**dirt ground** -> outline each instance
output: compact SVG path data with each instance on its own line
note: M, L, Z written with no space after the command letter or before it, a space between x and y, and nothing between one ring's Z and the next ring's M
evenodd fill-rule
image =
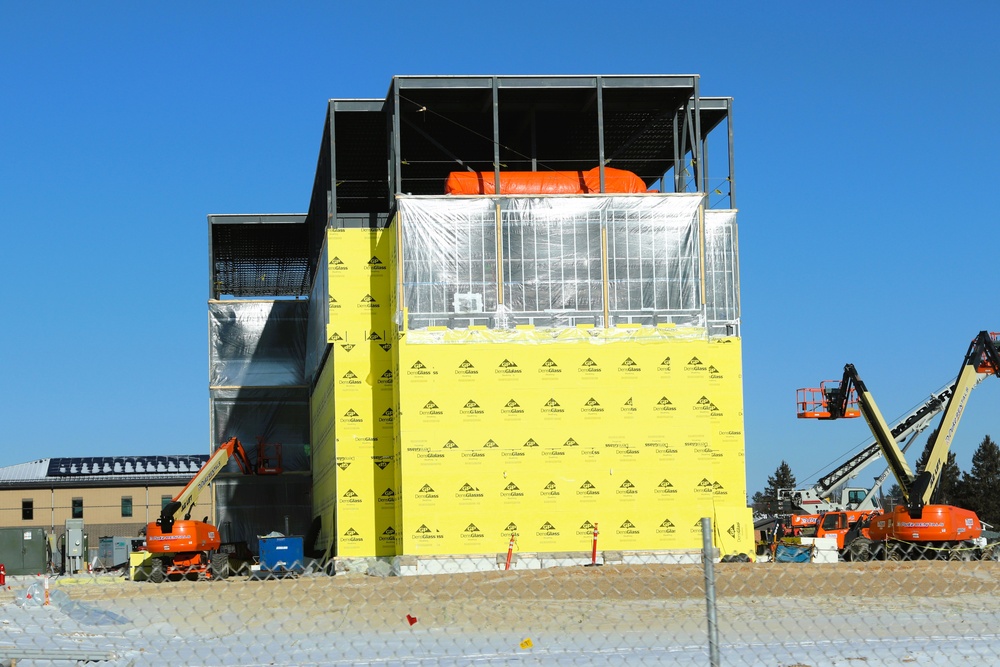
M152 584L147 582L79 583L64 586L56 579L52 585L67 592L75 600L125 603L140 615L144 609L181 609L195 601L202 614L234 614L249 622L264 608L291 610L305 618L326 618L342 629L366 630L411 616L444 628L470 630L485 627L518 627L529 617L535 626L554 630L581 627L606 627L609 622L623 628L658 624L655 617L690 609L695 620L703 618L705 607L705 574L701 565L618 565L599 567L577 567L377 578L360 574L257 580L235 577L220 582L186 581ZM721 609L768 609L772 617L791 599L805 598L813 609L841 606L848 599L853 606L877 609L913 607L958 599L985 601L1000 600L1000 562L877 562L824 564L716 563L715 591Z
M221 581L133 582L109 575L51 580L51 590L62 599L50 608L24 602L25 591L33 578L23 578L0 592L0 661L6 650L78 650L82 647L112 651L119 665L249 665L530 664L705 664L708 633L703 566L657 564L559 568L395 577L345 574L262 580L234 577ZM1000 562L872 562L851 564L716 563L717 623L727 665L838 665L961 664L1000 652Z

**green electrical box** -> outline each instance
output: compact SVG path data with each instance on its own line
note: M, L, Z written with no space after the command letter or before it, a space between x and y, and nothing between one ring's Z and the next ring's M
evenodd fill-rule
M11 575L26 575L48 573L47 539L43 528L0 528L0 562L5 566L6 574Z

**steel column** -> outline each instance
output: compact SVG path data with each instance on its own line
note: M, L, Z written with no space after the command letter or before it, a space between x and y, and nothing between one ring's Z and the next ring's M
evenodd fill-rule
M390 209L393 204L393 196L401 193L401 165L402 161L400 153L401 152L400 129L400 101L399 78L394 76L393 83L393 93L392 140L390 149L392 152L390 163L390 176L393 177L394 183L391 183L390 192Z
M729 166L730 207L736 210L735 187L735 170L734 147L733 114L732 116L732 100L727 100L727 112L726 116L727 120L728 138Z
M500 144L499 131L499 113L498 84L497 77L491 77L492 112L493 130L493 142L495 189L495 194L499 196L501 191L500 176L500 155L499 148Z
M603 85L603 81L602 77L597 77L596 83L597 95L598 133L599 161L599 173L600 191L602 194L606 192L605 171L605 156L604 133Z
M694 78L694 91L693 95L694 113L694 141L692 145L692 154L696 161L695 177L696 191L699 192L707 193L707 188L706 177L707 173L704 167L705 155L705 143L701 133L701 123L699 83L700 77Z
M327 125L329 133L329 142L328 146L330 163L330 171L329 194L327 201L327 219L326 226L331 228L337 212L336 177L336 145L335 122L334 103L331 99L328 104L328 121Z
M673 149L674 191L676 193L681 192L680 166L683 155L680 150L680 142L682 134L679 128L680 116L677 110L673 115L672 131L673 133L673 141L672 145Z

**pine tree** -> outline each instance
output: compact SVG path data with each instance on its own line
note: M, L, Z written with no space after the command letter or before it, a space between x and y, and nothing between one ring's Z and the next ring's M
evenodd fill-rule
M962 475L961 492L963 506L976 512L981 521L995 527L1000 527L1000 496L997 492L1000 487L1000 448L987 434L973 455L971 471Z
M961 482L962 472L956 462L956 454L953 452L949 452L946 462L942 469L937 489L931 499L933 503L946 504L952 504L956 503L960 492L959 489Z
M895 506L904 504L902 489L898 484L893 484L890 488L888 494L883 496L880 504L883 510L887 512L891 511Z
M784 489L794 489L796 485L796 479L789 466L783 459L773 475L768 477L767 484L760 498L763 504L763 512L771 514L777 514L782 512L778 498L778 491Z
M929 503L940 504L954 504L958 502L958 497L963 493L960 488L962 472L957 464L955 452L949 452L940 474L936 488ZM931 448L936 440L939 429L935 429L928 438L923 450L916 463L916 471L923 471L929 457Z

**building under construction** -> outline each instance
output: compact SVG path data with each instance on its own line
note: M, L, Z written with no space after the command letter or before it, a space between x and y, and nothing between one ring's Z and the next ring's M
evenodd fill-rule
M216 489L223 539L249 541L273 529L304 533L313 525L316 547L339 560L390 556L420 572L446 561L493 563L514 534L519 554L569 558L589 551L598 525L601 554L673 557L701 548L701 517L711 517L721 554L752 553L753 527L746 501L738 265L731 99L701 97L698 76L401 76L393 78L385 99L333 99L328 106L311 200L306 215L210 215L210 382L213 446L235 435L261 456L281 456L280 476L225 476Z

